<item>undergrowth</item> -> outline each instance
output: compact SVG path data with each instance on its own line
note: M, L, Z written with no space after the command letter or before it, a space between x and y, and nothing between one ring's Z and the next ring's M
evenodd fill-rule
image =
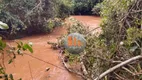
M85 49L83 53L79 53L81 54L79 55L84 57L80 57L80 62L83 62L85 66L87 74L83 74L86 76L86 79L94 80L95 79L102 73L107 70L118 64L134 57L142 54L142 15L141 17L142 11L141 12L142 4L141 6L142 2L141 0L120 0L114 0L116 1L110 0L105 0L102 4L103 6L101 10L102 21L101 25L102 29L102 33L98 36L94 34L87 34L89 30L87 30L89 29L77 21L73 19L70 20L72 20L74 24L67 26L71 26L68 29L68 34L72 33L77 32L84 35L87 42L87 44ZM106 75L102 78L108 80L112 79L119 80L123 79L126 80L140 80L141 78L142 62L141 60L137 60L119 68L112 72Z

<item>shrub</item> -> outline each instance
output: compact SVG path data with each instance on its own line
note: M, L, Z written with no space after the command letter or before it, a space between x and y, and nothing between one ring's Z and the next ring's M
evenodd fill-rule
M133 57L141 54L142 50L141 51L142 45L141 47L142 41L142 35L141 24L142 18L140 17L141 13L140 8L142 8L142 1L140 0L121 0L123 1L117 0L104 0L102 4L101 4L102 6L101 10L102 22L101 26L103 30L103 34L101 36L100 34L100 39L103 41L104 47L102 47L103 53L105 56L105 58L101 56L100 57L101 59L105 59L105 62L100 63L104 65L104 67L102 66L101 65L99 69L104 71L119 63L113 64L113 63L108 61L108 64L106 64L107 60L118 61L122 61L122 62ZM139 79L142 77L139 75L135 76L130 74L126 71L128 70L135 74L135 73L131 67L130 69L130 66L136 68L134 69L138 69L138 67L142 67L140 64L141 64L141 61L137 61L139 62L134 62L135 65L129 64L120 69L118 69L107 75L107 79L117 79L118 77L118 75L125 79L132 79L134 80ZM139 72L141 69L138 70L138 71Z
M55 3L55 5L56 17L60 18L64 18L63 19L69 16L73 11L73 4L72 0L56 0Z
M101 9L102 5L103 4L99 3L98 4L94 6L92 10L92 14L99 16L100 16Z
M85 26L84 25L73 18L69 18L69 20L70 20L72 24L67 27L69 27L68 30L68 34L75 33L79 33L85 36L86 42L86 46L84 52L81 53L80 56L76 55L70 54L66 51L65 50L65 55L66 53L68 57L69 56L69 61L73 62L77 61L81 63L83 62L87 72L87 74L85 74L82 72L81 72L85 77L83 78L88 79L93 79L93 77L97 77L104 69L102 71L102 66L107 65L108 65L108 62L103 63L105 62L104 61L97 58L99 58L99 57L105 60L108 56L107 56L104 54L102 53L108 50L107 49L105 46L107 45L104 44L104 40L100 40L102 39L95 36L97 35L90 32L89 31L89 27ZM70 57L71 57L73 58L70 59Z
M66 0L55 0L57 1L51 0L38 0L40 1L34 0L20 0L22 1L14 0L2 0L2 2L0 4L0 20L8 24L10 28L8 29L10 30L1 31L0 33L4 35L8 38L15 38L15 37L28 34L28 35L33 34L40 33L44 33L52 31L53 30L49 30L52 29L56 26L57 26L56 22L52 24L56 24L55 26L51 26L48 21L51 19L54 19L56 17L65 18L68 14L69 16L69 11L68 11L70 8L71 7ZM58 6L56 2L60 2ZM61 11L62 10L64 11Z
M94 6L95 5L98 3L102 2L102 0L75 0L73 1L74 3L74 14L78 14L76 15L81 14L83 15L92 14L92 9Z
M86 35L86 34L88 30L83 26L82 25L80 29L80 24L77 24L77 26L73 26L69 28L68 33L77 32L81 33L86 36L85 38L87 42L86 48L84 52L81 54L80 59L81 59L80 62L83 63L84 63L85 68L82 68L87 72L82 72L82 75L84 75L86 79L95 80L97 79L100 74L109 69L131 58L140 55L141 57L142 49L142 29L141 31L142 25L142 19L141 14L142 14L141 10L142 6L142 0L114 0L105 0L103 1L101 11L102 21L101 25L103 32L99 37L97 37L93 34ZM140 73L142 69L142 64L141 66L142 61L141 60L137 60L132 62L131 62L128 64L119 68L108 74L103 77L103 79L111 80L112 79L125 79L127 80L131 78L133 80L138 80L142 79L141 76L142 75L137 74Z

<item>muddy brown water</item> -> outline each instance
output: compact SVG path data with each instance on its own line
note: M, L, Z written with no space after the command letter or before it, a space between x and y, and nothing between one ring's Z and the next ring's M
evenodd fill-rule
M66 28L64 27L57 27L52 33L48 34L38 35L27 37L18 40L25 42L29 42L30 40L33 44L33 48L34 52L33 54L27 52L27 54L29 54L35 57L44 60L41 61L32 57L28 55L18 56L16 60L11 64L6 64L6 72L14 75L15 80L22 78L22 80L83 80L78 76L76 76L76 75L69 72L64 68L61 61L59 57L59 51L57 50L53 50L49 47L51 46L47 44L48 41L53 42L57 42L57 38L64 34L66 34ZM88 16L71 16L73 17L81 22L85 25L87 25L91 27L92 29L99 26L101 20L100 17ZM51 63L58 66L63 69L60 69L52 65L48 64L43 61L50 62ZM9 44L13 45L16 43L13 41L8 41ZM46 71L46 68L50 68L50 70L48 71Z

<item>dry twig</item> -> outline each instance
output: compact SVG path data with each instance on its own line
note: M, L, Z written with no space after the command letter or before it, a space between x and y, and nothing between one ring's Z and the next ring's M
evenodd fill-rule
M101 79L108 74L121 67L128 64L133 61L140 59L142 59L142 56L140 55L138 56L136 56L129 59L111 68L106 71L96 78L93 80L97 80Z
M64 66L68 71L76 74L80 76L85 79L87 78L81 73L76 71L75 71L68 67L64 60L64 59L61 54L59 56L61 59Z

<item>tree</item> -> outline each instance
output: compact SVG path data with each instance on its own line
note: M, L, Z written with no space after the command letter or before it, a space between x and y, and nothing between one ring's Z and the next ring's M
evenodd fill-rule
M92 14L92 9L94 6L95 5L98 3L102 2L104 0L73 0L74 4L74 14L84 14L82 15Z
M22 1L16 0L2 0L2 2L0 4L0 20L8 24L9 28L10 26L9 30L3 31L6 33L0 32L0 33L4 35L9 38L9 37L12 38L16 35L16 36L20 35L40 33L46 33L51 31L54 27L55 26L50 26L50 24L48 20L53 19L56 17L58 17L62 18L67 15L69 15L70 10L69 12L68 10L70 9L70 5L68 5L67 1L61 0L63 1L57 0L20 0ZM58 2L60 3L57 3Z

